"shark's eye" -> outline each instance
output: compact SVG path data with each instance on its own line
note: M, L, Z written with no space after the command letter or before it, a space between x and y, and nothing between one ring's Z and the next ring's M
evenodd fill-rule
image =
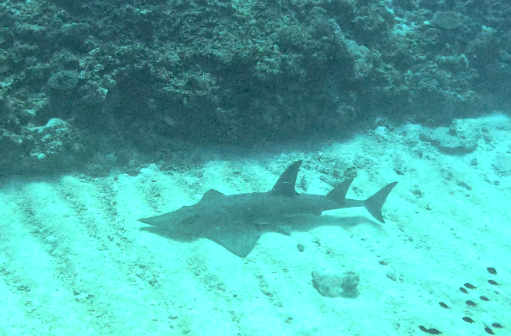
M200 217L199 214L195 213L191 215L184 218L181 222L185 224L191 224L193 223Z

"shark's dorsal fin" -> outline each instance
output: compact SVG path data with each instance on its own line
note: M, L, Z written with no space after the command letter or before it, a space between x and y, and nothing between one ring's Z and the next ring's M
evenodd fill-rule
M327 198L332 200L340 204L340 205L344 205L345 203L346 195L354 179L355 178L348 178L332 190L327 196Z
M213 189L210 189L204 194L201 200L201 202L204 201L209 201L221 199L221 198L226 197L226 195Z
M297 194L295 187L298 172L300 167L302 163L302 159L291 164L281 175L276 183L272 189L272 193L278 194L286 196L292 196Z

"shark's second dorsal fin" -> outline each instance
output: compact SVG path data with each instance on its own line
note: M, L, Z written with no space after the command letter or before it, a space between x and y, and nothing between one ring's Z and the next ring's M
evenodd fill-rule
M226 196L226 195L213 189L210 189L204 194L201 200L201 202L204 201L208 201L217 200Z
M274 186L271 192L274 193L287 196L292 196L297 194L295 187L298 172L300 167L302 163L302 159L293 163L283 172Z
M354 178L349 178L345 180L331 191L327 196L327 198L332 200L342 205L344 205L346 201L346 195L349 189Z

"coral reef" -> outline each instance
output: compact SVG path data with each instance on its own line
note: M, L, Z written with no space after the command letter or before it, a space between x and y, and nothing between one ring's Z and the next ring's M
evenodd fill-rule
M457 3L444 1L306 0L280 2L239 0L176 0L169 3L162 0L66 1L62 0L25 2L7 0L0 3L0 18L4 24L0 31L0 128L6 141L2 148L17 151L2 158L2 169L15 169L37 150L37 144L28 138L35 127L45 126L52 119L71 121L86 148L79 153L66 146L67 155L86 162L96 153L110 153L113 148L129 148L146 153L154 153L176 142L252 144L257 141L304 137L320 129L324 132L344 132L359 126L370 125L375 118L442 124L484 108L489 109L505 106L511 85L511 35L507 18L511 13L511 5L501 0ZM33 169L48 167L33 163Z
M330 273L322 271L312 271L312 282L315 289L323 296L333 298L337 297L352 298L358 296L358 292L357 288L360 281L359 276L355 273L351 271L340 273Z

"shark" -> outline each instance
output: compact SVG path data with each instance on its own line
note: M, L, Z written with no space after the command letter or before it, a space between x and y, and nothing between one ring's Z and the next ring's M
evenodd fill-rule
M384 223L382 208L390 192L396 186L397 182L390 183L373 195L365 200L358 200L346 198L348 190L353 182L353 178L347 178L326 195L298 193L295 187L297 176L303 160L293 162L286 168L270 191L227 195L213 189L206 192L198 203L188 206L183 206L175 211L152 217L137 219L141 222L153 226L141 229L179 240L189 240L190 237L207 238L222 246L239 257L244 258L253 250L262 234L266 232L276 232L289 236L300 225L294 219L301 215L319 216L326 211L343 208L364 207L379 222Z

